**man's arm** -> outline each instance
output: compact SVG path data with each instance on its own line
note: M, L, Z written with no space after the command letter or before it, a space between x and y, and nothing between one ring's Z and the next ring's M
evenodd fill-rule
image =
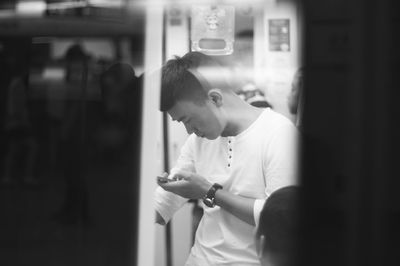
M155 215L155 222L161 225L165 225L172 218L173 214L183 206L187 201L187 199L179 197L180 196L168 192L159 187L154 191ZM189 137L183 146L175 167L171 169L171 173L173 173L179 169L185 169L188 171L194 171L195 169L193 163L192 148L194 137L190 136ZM166 177L168 176L166 173L161 176ZM160 180L158 177L157 181L160 185Z
M213 185L203 177L197 174L185 171L178 171L174 176L179 180L166 183L159 183L160 186L167 191L169 191L188 199L199 199L203 198L211 187ZM254 214L254 205L255 199L253 199L235 195L225 190L221 189L217 191L215 196L216 204L233 215L251 225L255 225Z
M253 212L255 199L243 197L241 196L235 195L223 189L218 189L215 195L215 199L216 205L220 206L223 209L227 211L238 218L247 223L254 226L255 225L254 214Z

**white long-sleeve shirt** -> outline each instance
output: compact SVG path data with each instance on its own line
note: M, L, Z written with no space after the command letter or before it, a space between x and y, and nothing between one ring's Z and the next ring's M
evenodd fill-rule
M206 178L209 182L221 184L225 190L239 196L256 199L253 210L256 224L258 224L260 212L267 197L274 191L282 187L296 183L297 167L297 145L298 133L293 123L283 116L267 108L246 130L234 137L220 137L215 140L209 140L192 135L188 139L182 148L176 167L171 172L182 169L194 172ZM256 252L254 240L255 227L243 221L217 206L213 208L204 207L204 213L197 230L194 245L186 265L191 266L224 265L236 266L234 265L260 265ZM158 187L155 193L155 203L156 209L167 223L173 214L188 200Z

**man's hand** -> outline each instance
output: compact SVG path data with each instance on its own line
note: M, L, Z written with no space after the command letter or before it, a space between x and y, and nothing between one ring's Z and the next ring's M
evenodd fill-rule
M158 182L158 184L164 189L188 199L198 199L203 198L210 188L211 188L212 184L203 177L197 174L190 172L182 170L172 174L167 178L172 181L166 182Z
M180 171L170 175L164 173L161 177L163 178L158 179L158 184L164 189L188 199L202 199L211 187L213 185L203 177L195 173L184 171ZM253 212L255 199L235 195L226 190L218 189L215 196L217 205L250 225L255 225L254 214ZM162 219L160 215L161 220L159 220L161 225ZM166 176L168 180L164 180Z

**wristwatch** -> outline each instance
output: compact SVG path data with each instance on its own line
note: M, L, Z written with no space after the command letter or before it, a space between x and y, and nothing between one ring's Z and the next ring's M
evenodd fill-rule
M203 203L207 206L211 208L213 208L215 205L215 195L217 190L223 188L222 186L216 183L214 183L203 198Z

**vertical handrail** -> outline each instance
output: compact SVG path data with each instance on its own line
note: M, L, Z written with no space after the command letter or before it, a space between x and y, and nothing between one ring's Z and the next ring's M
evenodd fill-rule
M153 197L153 192L156 188L156 177L160 170L155 167L159 155L157 152L157 138L159 130L159 126L156 122L159 115L158 106L160 95L160 77L157 77L153 70L160 69L162 62L162 41L163 5L154 3L155 1L146 1L145 48L145 62L143 100L141 132L140 177L139 189L138 218L138 228L137 226L138 238L136 244L137 256L135 265L142 266L153 266L155 261L155 217Z
M167 114L165 111L163 114L163 142L164 164L164 170L165 172L169 172L169 167L170 163L169 156L169 144L168 123L168 119ZM165 230L166 236L165 240L166 248L166 266L172 266L172 225L172 221L171 221L166 224Z

